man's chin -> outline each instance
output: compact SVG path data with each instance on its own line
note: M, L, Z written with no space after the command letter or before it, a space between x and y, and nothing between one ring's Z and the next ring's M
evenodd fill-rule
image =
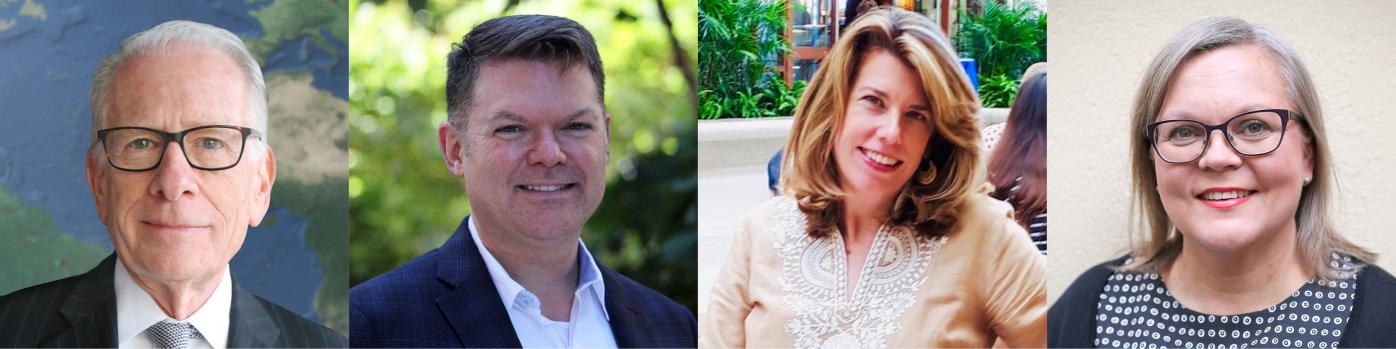
M183 259L170 255L166 256L157 256L144 260L138 261L132 269L138 278L146 282L157 282L162 283L185 282L201 280L218 274L222 269L197 262L189 262L191 259Z
M551 219L539 216L523 216L524 220L518 222L517 226L519 230L520 235L533 240L544 241L551 241L561 239L575 239L579 238L582 228L585 224L586 220L573 218L567 219L559 217L551 217Z

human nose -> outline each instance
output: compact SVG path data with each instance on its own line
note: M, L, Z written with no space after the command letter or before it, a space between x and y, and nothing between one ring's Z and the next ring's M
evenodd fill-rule
M889 115L879 118L882 122L878 127L877 136L880 140L888 144L900 144L902 130L904 126L904 118L899 117L900 112L895 110L889 110Z
M1241 160L1240 156L1231 146L1222 129L1209 131L1208 138L1208 144L1204 147L1203 152L1198 160L1198 166L1203 169L1220 170L1228 168L1233 168L1240 165Z
M161 163L155 170L155 177L152 181L148 192L153 196L163 197L167 200L174 201L187 194L192 195L197 192L197 169L192 168L185 157L183 145L178 142L170 142L163 151Z
M566 155L562 150L557 138L554 132L542 132L536 137L528 154L528 160L530 164L535 164L545 166L556 166L566 161Z

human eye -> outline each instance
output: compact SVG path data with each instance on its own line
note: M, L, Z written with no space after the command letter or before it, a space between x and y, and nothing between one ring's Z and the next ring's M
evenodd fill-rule
M909 118L919 121L927 121L930 119L929 118L925 113L912 111L914 112L909 112L905 115Z
M575 123L570 123L566 125L566 129L570 131L588 131L594 128L591 124L583 122L573 122Z
M147 150L154 147L157 143L153 140L148 138L135 138L126 143L128 147L137 150Z
M1193 141L1199 138L1202 134L1200 127L1196 125L1183 124L1174 127L1168 130L1166 134L1169 141L1176 142L1186 142Z
M879 98L875 96L871 95L865 95L858 100L865 105L871 108L880 109L884 107L884 102Z
M518 124L506 124L508 125L497 126L492 132L494 136L508 140L520 139L522 137L528 132L527 128Z
M216 138L206 137L197 139L196 145L202 149L209 150L215 150L224 148L226 144L224 141Z
M1268 134L1273 130L1269 125L1262 121L1252 119L1254 120L1244 120L1240 127L1241 135L1250 136L1263 136Z

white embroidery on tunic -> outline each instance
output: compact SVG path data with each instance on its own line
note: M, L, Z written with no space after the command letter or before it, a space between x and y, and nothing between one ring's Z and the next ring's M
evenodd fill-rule
M885 348L887 337L900 331L902 327L896 319L915 303L918 291L927 279L927 271L933 255L945 244L945 236L934 239L922 238L909 229L882 227L875 236L860 277L850 299L845 290L847 274L841 234L832 234L829 238L811 239L805 231L806 219L793 200L782 200L778 205L774 219L776 237L773 242L782 259L782 286L785 293L783 304L794 315L785 324L785 330L795 338L795 348Z

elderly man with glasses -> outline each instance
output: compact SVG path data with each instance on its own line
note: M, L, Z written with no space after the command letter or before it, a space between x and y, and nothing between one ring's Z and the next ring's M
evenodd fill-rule
M203 348L250 347L344 347L346 338L247 291L232 278L227 265L243 244L248 228L261 223L268 209L276 171L273 153L266 140L267 116L265 84L258 64L238 37L223 29L189 21L170 21L128 38L97 67L91 91L93 141L87 155L87 176L100 220L106 225L116 252L87 273L23 289L0 298L0 347L122 347Z

